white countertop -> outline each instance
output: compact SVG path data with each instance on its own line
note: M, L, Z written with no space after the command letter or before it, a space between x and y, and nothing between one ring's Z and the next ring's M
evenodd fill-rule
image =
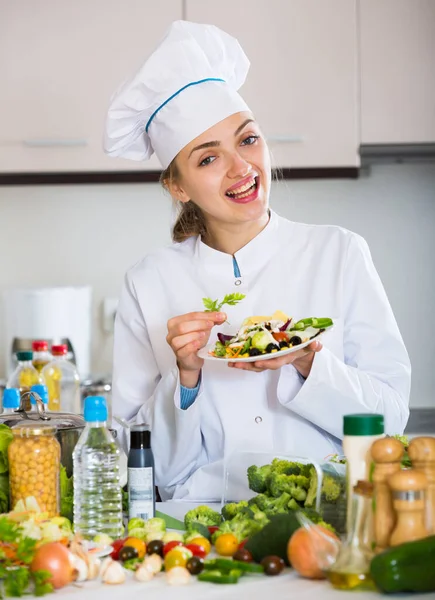
M103 596L105 600L123 600L129 597L134 597L161 600L191 600L216 599L221 598L231 600L264 600L265 598L303 600L356 600L356 593L359 600L379 600L386 596L373 592L354 592L336 591L326 581L312 581L303 579L290 569L274 577L259 576L255 575L242 577L236 585L221 585L199 582L193 576L189 585L173 587L167 584L165 574L161 573L149 582L143 583L137 582L129 573L126 583L119 585L106 585L96 581L77 586L70 586L58 591L55 595L65 600L94 600ZM182 520L186 511L198 505L181 501L173 501L164 503L158 503L156 508L160 511ZM435 595L429 594L416 594L412 595L402 594L400 598L411 598L415 600L427 600Z

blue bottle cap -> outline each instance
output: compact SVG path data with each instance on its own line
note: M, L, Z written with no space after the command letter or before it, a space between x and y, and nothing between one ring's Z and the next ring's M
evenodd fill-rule
M106 399L101 396L89 396L85 398L84 409L84 418L86 422L102 422L107 421L107 416L108 416Z
M3 395L3 408L14 409L18 409L20 404L20 391L16 388L5 388Z
M48 391L47 386L46 386L42 384L36 384L32 386L31 385L31 390L29 391L37 393L41 398L44 405L48 404ZM36 402L33 396L31 396L31 405L36 405Z

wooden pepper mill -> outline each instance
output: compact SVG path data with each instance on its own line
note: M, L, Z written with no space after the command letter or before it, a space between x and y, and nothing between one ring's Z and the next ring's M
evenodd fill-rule
M390 546L395 546L407 542L423 538L428 536L428 531L425 524L425 495L428 485L427 479L424 473L414 469L407 469L396 473L389 477L388 482L392 492L393 505L397 515L397 522L390 539Z
M404 454L404 447L402 443L394 438L387 437L378 440L374 442L371 448L371 456L375 463L373 475L375 506L373 519L375 547L375 552L380 552L388 548L391 535L397 520L393 505L391 490L387 482L388 478L395 473L400 471L401 467L401 461Z
M435 438L431 437L419 437L413 439L410 443L408 449L408 454L412 462L412 466L425 474L428 481L428 489L426 495L426 525L430 535L435 534Z

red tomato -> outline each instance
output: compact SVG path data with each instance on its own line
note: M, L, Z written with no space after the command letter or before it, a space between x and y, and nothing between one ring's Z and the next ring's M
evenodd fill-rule
M114 560L118 560L119 558L119 553L124 544L125 540L123 539L120 539L116 540L111 544L113 549L111 555L110 553L110 557Z
M178 546L183 546L183 543L180 541L175 541L175 540L166 543L163 548L163 554L165 557L167 553L174 548Z
M241 542L239 543L238 548L239 549L243 549L248 540L248 538L245 539Z
M272 332L272 335L277 342L282 342L280 341L288 342L289 338L288 334L285 332Z
M188 548L192 553L193 555L201 558L205 558L207 554L205 549L201 546L196 544L190 544L186 545L187 550Z
M217 526L208 526L208 528L210 535L211 535L220 528Z

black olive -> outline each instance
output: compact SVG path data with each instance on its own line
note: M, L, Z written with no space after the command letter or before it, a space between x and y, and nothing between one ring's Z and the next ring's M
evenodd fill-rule
M233 559L238 561L245 562L251 562L253 561L253 557L250 551L245 548L239 548L233 556Z
M256 356L261 355L261 351L258 349L254 347L255 348L250 348L249 353L250 356Z
M120 551L119 554L119 560L123 562L133 559L138 558L138 553L137 549L131 546L123 546Z
M186 569L190 572L189 573L193 575L197 575L203 571L204 567L204 563L203 559L197 556L193 556L187 561L186 565Z
M279 344L279 346L281 349L285 349L289 348L288 342L284 341L281 341Z
M268 323L265 324L265 329L269 331L271 331L271 325Z
M289 343L290 344L291 344L294 346L298 345L302 343L302 339L298 336L294 336L290 338Z
M152 555L150 554L155 554L159 555L163 558L163 550L164 542L161 540L151 540L146 546L147 554Z
M273 343L271 343L265 348L266 353L271 353L273 349L274 350L278 350L279 346Z
M281 573L285 566L283 559L277 556L271 555L272 556L267 556L262 559L261 564L264 568L265 574L270 576L277 575Z

